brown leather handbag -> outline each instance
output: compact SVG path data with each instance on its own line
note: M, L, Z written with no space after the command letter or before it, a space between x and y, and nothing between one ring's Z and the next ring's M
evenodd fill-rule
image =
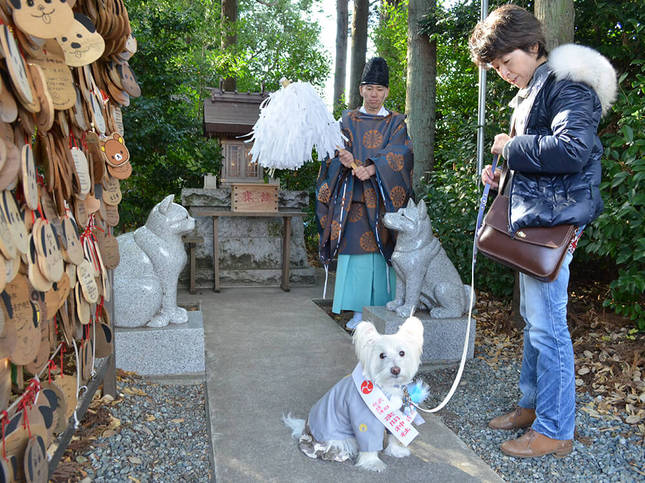
M504 192L504 186L507 176L502 175L499 192L483 220L482 226L477 235L476 244L477 250L487 257L544 282L550 282L556 279L570 244L576 232L576 227L572 225L561 225L550 227L529 227L519 230L512 237L509 227L509 198Z

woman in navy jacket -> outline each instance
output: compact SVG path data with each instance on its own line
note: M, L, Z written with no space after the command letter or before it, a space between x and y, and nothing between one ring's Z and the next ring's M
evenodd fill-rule
M584 226L595 219L604 208L599 192L602 148L597 132L601 117L610 107L616 96L616 74L610 63L597 52L586 47L569 44L557 48L547 57L544 36L539 21L523 8L509 4L497 9L475 27L470 39L471 56L477 65L494 68L501 77L520 89L511 103L513 110L511 135L497 134L490 152L504 156L511 174L509 223L513 232L525 227L573 224L580 227L557 277L553 282L544 282L520 273L520 312L525 321L523 358L519 384L522 396L515 410L490 421L489 426L496 429L532 428L519 438L502 443L503 453L518 457L531 457L553 454L563 456L571 452L575 421L575 382L573 349L566 319L568 295L569 267L575 246ZM482 173L482 182L498 187L499 171L493 176L489 164Z

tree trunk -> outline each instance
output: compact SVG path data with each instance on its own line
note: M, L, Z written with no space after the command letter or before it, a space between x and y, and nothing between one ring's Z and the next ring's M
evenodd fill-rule
M235 23L237 19L237 0L221 0L221 13L222 25L221 46L222 50L226 50L235 46L237 38L235 30ZM226 91L236 91L236 78L228 78L223 81L222 88Z
M436 6L435 0L410 0L408 7L408 42L407 57L408 61L406 95L406 113L408 117L408 130L412 140L414 152L414 172L413 185L415 192L419 192L419 181L427 173L433 169L434 157L433 151L435 134L436 63L436 42L430 42L428 36L419 34L419 21Z
M337 23L336 46L335 69L333 104L334 108L342 103L345 93L346 75L347 53L348 25L348 0L337 0Z
M369 4L369 0L354 0L354 6L352 28L351 59L350 74L349 99L349 107L353 109L362 105L362 100L359 91L359 85L366 58L367 40L367 32Z
M574 4L573 0L535 0L534 13L543 26L546 39L546 48L549 51L561 44L572 43L574 39L574 23L575 17Z

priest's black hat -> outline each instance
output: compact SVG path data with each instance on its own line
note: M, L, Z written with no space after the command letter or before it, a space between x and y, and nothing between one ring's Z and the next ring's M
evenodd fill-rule
M364 85L368 84L381 85L389 88L389 69L387 63L383 57L374 57L366 63L363 71L360 84Z

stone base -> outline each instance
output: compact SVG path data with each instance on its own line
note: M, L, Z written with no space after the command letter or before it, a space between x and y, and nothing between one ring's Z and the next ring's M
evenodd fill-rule
M204 337L202 311L188 311L189 321L184 324L171 324L162 328L124 328L116 327L115 334L115 345L116 367L128 371L132 371L145 376L185 375L205 372Z
M458 364L461 359L465 338L468 316L456 319L432 319L427 312L418 312L414 315L420 319L424 327L424 343L422 357L422 363L432 365ZM363 308L363 319L372 322L380 333L391 334L396 332L405 319L381 306L372 306ZM467 358L472 359L474 352L474 345L476 330L476 322L474 317L471 322Z

